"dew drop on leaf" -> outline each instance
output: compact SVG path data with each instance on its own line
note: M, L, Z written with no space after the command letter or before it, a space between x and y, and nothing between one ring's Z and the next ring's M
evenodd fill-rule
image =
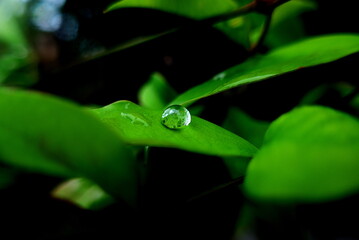
M172 105L165 109L162 115L161 119L161 123L168 128L173 129L177 129L185 127L189 125L191 121L191 116L189 111L184 107L180 105Z

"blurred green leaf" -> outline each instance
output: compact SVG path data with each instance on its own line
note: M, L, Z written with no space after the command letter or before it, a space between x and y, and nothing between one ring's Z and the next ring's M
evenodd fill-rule
M89 180L84 178L75 178L67 181L61 184L55 188L52 192L52 196L56 198L68 201L80 207L85 209L96 210L103 208L114 202L114 199L103 190L102 190L100 186Z
M209 2L206 0L142 0L122 0L110 5L106 11L110 11L121 8L127 8L131 7L142 8L149 8L163 11L184 16L187 17L197 19L201 19L229 12L236 9L237 5L231 0L213 0Z
M306 37L306 33L304 27L302 19L300 18L303 13L315 10L317 6L315 1L309 0L292 0L283 4L276 8L274 12L269 30L265 40L265 44L271 48L275 48L297 41Z
M185 92L177 97L171 104L182 104L187 105L199 99L219 93L232 88L266 79L303 68L330 62L354 53L359 52L359 34L335 34L324 36L314 37L279 48L272 51L265 55L254 57L241 64L227 70L217 75L210 80L194 87Z
M148 82L143 85L139 92L139 97L138 95L140 105L147 108L156 109L163 109L171 100L175 98L177 94L171 86L167 82L162 75L158 73L153 73Z
M20 1L6 0L2 0L0 3L0 41L7 45L16 46L22 46L26 45L26 41L19 23L18 24L18 19L17 15L19 15L24 9L24 3Z
M257 120L253 118L238 108L233 107L229 109L228 114L223 124L224 128L240 136L246 140L250 142L257 147L261 147L265 133L268 128L270 123L263 121ZM239 157L224 157L223 159L232 177L235 178L245 175L248 164L250 160L249 158Z
M21 18L23 14L25 6L25 3L21 1L3 0L0 3L0 84L6 80L8 84L29 85L35 81L34 74L35 68L25 69L34 61L30 53L28 44L21 25Z
M279 47L304 38L306 36L302 20L300 18L302 13L310 11L316 8L315 2L311 0L291 0L277 7L274 12L271 21L270 28L265 39L265 45L271 48ZM266 18L263 14L255 13L250 13L223 22L217 23L215 26L229 36L233 40L249 48L259 40ZM252 1L244 0L237 0L240 7Z
M99 184L107 191L114 195L122 197L129 202L134 202L136 184L134 155L122 142L115 133L86 110L69 102L45 94L5 88L0 88L0 161L32 171L63 176L85 176Z
M113 127L122 139L129 144L150 146L167 147L171 147L210 155L229 156L252 156L256 151L255 147L240 137L216 125L194 116L192 117L192 121L189 126L178 130L172 130L167 128L161 124L161 118L162 112L148 109L139 106L129 101L119 101L102 108L92 110L102 121Z
M223 124L223 127L238 135L239 135L259 148L262 144L265 133L271 123L259 120L253 118L238 108L233 107L230 108L227 116Z
M244 185L246 194L255 199L263 201L293 203L325 201L339 198L359 192L359 120L349 115L326 107L316 106L309 106L296 109L282 116L273 122L267 132L264 144L258 153L252 160L249 165Z

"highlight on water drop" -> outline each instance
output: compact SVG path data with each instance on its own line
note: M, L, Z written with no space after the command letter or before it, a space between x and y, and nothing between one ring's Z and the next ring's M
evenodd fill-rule
M180 129L185 127L189 125L191 121L191 115L189 111L184 107L180 105L172 105L168 107L164 110L164 111L161 118L161 123L165 126L170 129Z

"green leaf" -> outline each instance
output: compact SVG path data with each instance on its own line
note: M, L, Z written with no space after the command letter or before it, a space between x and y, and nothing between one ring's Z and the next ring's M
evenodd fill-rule
M133 202L135 197L136 182L135 177L135 163L133 154L110 128L101 122L86 110L74 104L45 94L5 88L0 88L0 159L6 163L33 171L61 176L85 176L101 185L104 189L114 195L122 197L129 202Z
M223 127L240 136L246 140L250 142L257 147L261 147L265 133L269 126L268 122L258 120L253 118L238 108L233 107L229 109L228 114L223 124ZM250 160L249 158L241 157L223 157L224 162L226 165L233 179L245 175L248 163Z
M210 80L190 89L177 97L171 104L182 104L187 105L199 99L213 95L235 87L263 80L303 68L330 62L341 58L359 51L359 34L335 34L310 38L272 51L265 55L255 57L241 64L227 70L217 75Z
M271 48L279 47L299 40L305 38L306 34L303 22L301 18L300 18L303 13L315 10L317 6L316 2L311 0L291 0L277 7L274 12L269 30L265 40L265 44Z
M271 123L255 119L244 112L240 108L231 107L229 110L228 115L223 123L223 127L238 135L239 135L248 141L254 144L255 146L260 147L262 144L265 133Z
M165 147L177 148L189 151L212 155L227 156L252 156L256 151L255 147L240 137L220 127L195 116L192 117L192 121L189 126L179 130L172 130L167 128L161 124L161 118L162 112L148 109L139 106L129 101L119 101L102 108L92 110L100 119L115 129L121 138L126 142L130 144L137 145Z
M20 1L2 0L0 3L0 84L4 82L12 74L25 66L30 64L35 59L32 59L29 53L28 44L25 37L23 30L21 27L21 20L19 16L24 11L25 3ZM26 81L31 81L34 79L30 79L27 75Z
M206 0L123 0L115 3L108 7L106 11L110 11L121 8L149 8L163 11L184 16L187 17L197 19L201 19L229 12L236 9L237 5L231 0L212 0L209 2Z
M162 75L158 73L153 73L148 82L142 86L139 92L139 101L140 105L144 107L154 109L161 109L165 108L168 103L177 95L173 88L168 84Z
M59 199L68 201L82 208L92 210L98 210L107 206L113 203L114 199L103 190L102 190L100 186L89 180L84 178L74 178L62 183L53 190L51 194L54 197Z
M359 192L359 120L349 115L326 107L316 106L308 106L296 109L282 116L272 123L266 134L264 145L250 163L244 185L245 193L252 198L263 201L293 203L316 202L336 199Z

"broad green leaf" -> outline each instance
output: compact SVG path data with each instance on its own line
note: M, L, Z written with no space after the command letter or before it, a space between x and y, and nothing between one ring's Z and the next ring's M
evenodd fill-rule
M180 15L191 18L197 19L201 19L229 12L236 9L237 5L231 0L212 0L209 2L206 0L142 0L123 0L115 3L110 6L106 11L110 11L121 8L134 8L132 7L141 8L147 8L159 10L171 13Z
M67 181L63 183L58 186L52 191L51 195L56 198L68 201L80 207L85 209L96 210L103 208L114 202L114 199L103 190L95 183L87 179L83 178L75 178Z
M335 34L310 38L281 48L278 48L265 55L254 57L243 63L227 70L217 75L210 80L190 89L177 97L171 104L182 104L187 105L199 99L210 96L229 89L243 85L260 81L303 68L326 63L336 60L359 51L359 34Z
M173 88L168 84L162 75L158 73L153 73L148 82L142 86L139 92L138 96L140 105L147 108L156 109L162 109L177 95Z
M133 154L110 128L106 126L86 110L74 104L45 94L5 88L0 88L0 161L32 171L63 176L85 176L97 183L112 194L122 197L130 203L135 199L135 163Z
M246 194L255 199L263 201L292 203L315 202L331 200L347 196L359 192L359 120L349 115L326 107L316 106L308 106L296 109L282 116L272 123L266 134L264 145L250 163L248 168L244 186Z
M177 148L189 151L212 155L227 156L252 156L256 151L255 147L240 137L216 125L197 117L192 116L192 121L189 126L179 130L172 130L167 128L161 124L161 111L150 110L139 106L129 101L119 101L102 108L92 110L100 119L115 129L121 138L126 142L130 144L139 145Z

